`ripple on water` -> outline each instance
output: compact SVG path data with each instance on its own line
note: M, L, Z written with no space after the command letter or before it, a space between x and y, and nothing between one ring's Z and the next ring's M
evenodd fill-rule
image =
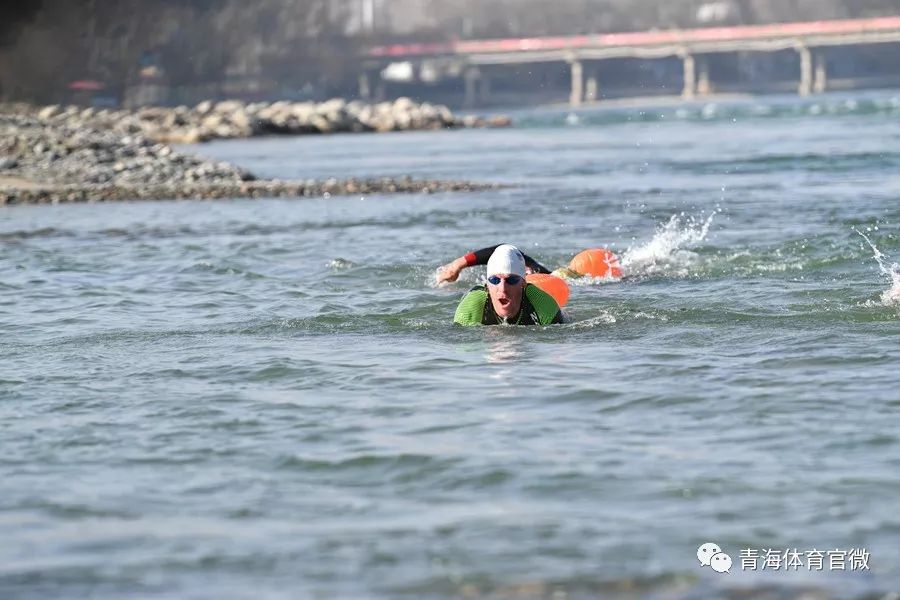
M709 103L645 110L585 109L564 126L568 110L525 113L517 129L250 141L202 147L272 171L330 177L336 155L347 174L436 169L453 177L512 180L516 188L469 194L397 197L25 207L0 211L0 536L0 598L190 598L195 597L494 598L876 598L900 585L896 511L898 444L896 257L896 151L884 143L898 137L895 97L891 94L850 103L841 94L804 101ZM565 264L580 248L609 247L628 268L622 280L575 280L568 308L573 323L554 327L460 328L449 323L460 297L483 280L484 269L468 269L456 284L434 286L434 269L467 251L508 240L551 268ZM696 568L695 548L710 539L727 548L869 548L873 570L860 574L713 574Z

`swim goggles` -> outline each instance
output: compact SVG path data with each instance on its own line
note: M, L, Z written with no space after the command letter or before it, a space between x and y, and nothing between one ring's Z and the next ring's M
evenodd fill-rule
M503 279L505 279L508 285L517 285L524 279L520 276L512 274L514 275L509 275L504 278L501 277L496 275L488 277L487 280L491 285L499 285Z

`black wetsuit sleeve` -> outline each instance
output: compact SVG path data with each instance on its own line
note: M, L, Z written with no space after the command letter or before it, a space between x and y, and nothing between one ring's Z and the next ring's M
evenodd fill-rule
M490 257L498 246L503 244L499 244L494 246L483 248L470 253L465 256L468 266L481 265L486 265ZM523 252L526 266L534 272L539 273L550 274L551 271Z

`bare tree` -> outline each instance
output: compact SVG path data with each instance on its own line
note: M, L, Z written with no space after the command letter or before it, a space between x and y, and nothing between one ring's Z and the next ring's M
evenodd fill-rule
M265 80L296 89L307 86L326 94L344 89L354 80L361 45L403 39L429 40L578 34L703 26L700 7L711 2L726 3L732 8L714 24L742 24L887 15L900 12L900 0L629 0L415 0L382 0L371 5L380 7L375 32L361 31L354 37L348 37L348 22L362 18L360 0L119 0L34 0L0 4L0 93L4 98L48 102L64 98L68 81L87 77L104 81L111 92L120 95L137 80L142 60L151 55L172 86L213 85L244 79ZM390 29L390 23L405 23L402 35ZM391 18L390 10L408 13Z

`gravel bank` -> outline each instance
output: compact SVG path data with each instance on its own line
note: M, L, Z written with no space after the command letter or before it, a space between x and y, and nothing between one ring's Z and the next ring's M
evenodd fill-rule
M217 139L233 139L275 134L300 135L352 132L381 132L457 128L490 127L505 127L511 124L510 118L501 116L488 119L473 116L456 116L445 106L414 102L406 97L394 101L373 104L335 99L323 103L303 102L246 103L239 101L203 102L193 107L145 107L133 111L101 109L54 105L43 107L20 106L16 109L51 126L80 127L108 130L123 136L141 136L158 143L192 144Z
M280 181L276 180L235 183L135 186L99 185L34 186L4 188L0 179L0 205L31 204L48 204L147 200L222 199L274 197L326 197L342 195L360 195L410 193L427 193L497 189L502 186L490 184L436 180L416 180L409 178L385 179L306 181Z
M19 114L0 114L0 205L132 200L207 199L253 197L311 197L332 195L394 193L418 193L489 189L497 186L467 182L416 180L409 178L387 178L314 181L258 181L251 173L228 163L210 161L174 151L169 145L155 142L139 134L121 134L112 129L98 129L68 120L51 123L45 119Z

